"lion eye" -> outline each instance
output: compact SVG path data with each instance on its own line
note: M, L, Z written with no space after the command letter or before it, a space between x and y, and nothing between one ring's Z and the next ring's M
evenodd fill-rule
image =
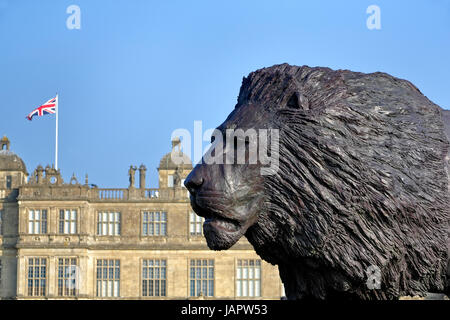
M211 142L212 144L215 140L215 136L211 136Z
M288 101L286 106L289 108L298 109L300 109L299 98L297 94L298 93L294 93L290 98Z

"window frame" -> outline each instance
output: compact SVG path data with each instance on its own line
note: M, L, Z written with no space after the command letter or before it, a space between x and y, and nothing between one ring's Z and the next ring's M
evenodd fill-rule
M120 237L122 234L122 211L110 210L98 210L96 216L96 236L103 237ZM119 218L118 217L118 222L115 221L115 216L113 221L109 221L111 213L112 214L118 214ZM100 216L101 214L103 219L103 214L107 214L108 218L107 222L100 221ZM103 234L103 224L106 224L106 234ZM113 226L113 234L109 233L111 225ZM116 233L116 225L118 225L118 233ZM101 224L102 228L99 228ZM99 232L101 229L102 233Z
M61 298L68 297L79 297L80 275L79 273L80 269L79 262L79 258L75 256L57 256L56 259L56 265L55 263L56 271L55 273L56 277L56 296ZM66 294L64 289L67 289L67 285L64 283L70 279L66 277L66 270L63 271L63 277L60 276L59 268L61 267L65 268L72 267L75 266L76 273L76 282L73 294ZM60 264L60 260L64 260L66 259L70 260L67 266L64 261L62 267ZM62 294L60 294L60 288L59 281L61 280L63 281ZM73 265L71 260L75 260L75 265ZM72 290L69 287L68 290Z
M199 297L198 291L198 281L202 281L201 282L202 289L201 287L200 293L203 293L203 297L210 298L215 298L216 294L216 262L214 258L188 258L188 266L187 270L188 274L187 281L188 279L187 290L188 290L187 295L188 298L194 298ZM206 259L207 263L206 268L207 279L203 277L204 272L203 270L204 266L203 263ZM200 279L197 278L198 270L198 261L201 261L200 270L201 275ZM196 295L191 295L192 289L191 285L193 280L195 284L194 289ZM210 266L211 260L212 262L213 277L211 278L209 277L211 264ZM206 281L207 293L203 292L203 281ZM213 285L212 291L212 295L209 295L210 285L211 280ZM191 278L192 274L191 268L194 267L194 272L195 278ZM196 261L193 267L192 265L192 261Z
M5 181L6 185L6 189L8 190L12 190L12 184L13 184L12 182L13 180L11 175L7 175Z
M49 260L48 256L31 256L29 257L25 257L26 261L26 270L25 268L26 276L25 280L26 288L26 296L31 297L48 297L49 279ZM31 289L32 294L30 296L30 285L29 287L30 279L30 262L31 258L33 261L32 268L34 269L33 273L33 277L31 279L33 285ZM42 268L43 266L42 261L45 260L45 277L46 278L42 279ZM34 276L36 268L37 266L39 269L39 277ZM44 292L42 295L42 280L46 281L45 282ZM39 265L34 264L36 259L39 259ZM39 286L37 288L34 284L37 279ZM39 294L35 294L36 290L38 290L39 290Z
M94 262L95 263L94 268L94 286L95 298L105 299L116 298L121 298L122 288L122 282L121 278L122 272L122 259L112 258L96 258ZM113 292L114 290L114 281L118 281L118 296L112 295L103 295L105 296L100 295L103 291L103 281L107 281L111 279L109 278L110 266L110 261L114 261L113 269L114 267L113 273L114 277L112 278L113 284ZM98 268L100 267L104 270L105 267L108 269L106 278L103 277L103 271L102 272L102 278L98 279ZM116 261L120 262L118 266L119 274L119 278L117 279L115 278L116 272ZM98 282L101 281L101 290L99 293L99 287ZM109 291L108 282L106 286L107 294ZM105 266L103 264L104 260L108 261L107 265ZM99 261L103 261L101 266L97 265Z
M145 257L140 259L140 297L146 299L157 299L166 298L169 296L168 293L168 259L165 257L151 257L149 258ZM159 267L159 271L160 277L157 279L144 279L144 274L143 276L144 270L144 261L150 261L154 261L158 260L160 264ZM151 281L159 280L159 295L148 295L150 294L144 295L144 286L144 280L148 282ZM163 280L161 277L161 271L162 267L161 265L161 261L165 261L165 277ZM161 295L161 280L165 281L164 291L166 295ZM147 294L148 290L149 286L147 286ZM149 268L148 264L146 268Z
M157 209L150 209L148 210L143 210L142 209L141 214L140 233L142 237L147 238L154 238L152 237L159 238L168 237L169 214L167 210ZM149 218L146 223L144 218L145 214L156 213L156 212L160 214L160 218L159 221L155 221L153 217L153 221L149 221ZM154 234L155 232L155 225L158 224L159 226L159 234ZM165 225L165 234L161 234L161 225ZM152 225L153 229L153 234L149 234L149 225ZM165 221L161 221L161 213L165 213ZM144 224L147 224L147 234L144 233Z
M201 237L204 235L203 230L203 224L205 220L203 217L201 217L198 215L192 210L193 211L189 211L188 218L188 233L189 237L191 237L196 238ZM194 225L194 229L195 231L193 234L191 231L191 225ZM197 232L197 225L200 224L200 233ZM191 220L191 216L193 215L195 219L195 220L193 223ZM199 219L200 219L200 221L196 220Z
M234 274L235 284L235 297L241 299L259 299L263 296L262 294L263 288L262 284L263 272L263 264L261 259L253 258L255 259L239 258L235 258L235 270ZM242 278L238 279L238 268L242 268L247 267L247 278L242 277L243 271L241 271L241 277ZM243 289L242 291L243 285L242 280L246 280L247 291L247 295L243 295ZM254 281L253 284L253 290L254 294L252 297L250 294L250 280ZM256 283L259 280L259 295L255 295ZM253 278L249 278L250 272L250 267L254 268L253 269ZM259 279L257 278L255 276L257 267L259 267ZM241 292L238 296L238 291L239 281L241 281ZM247 263L246 267L243 263L245 260ZM250 265L250 261L253 261L253 266ZM241 266L239 266L239 261L241 262ZM259 262L259 265L256 264Z
M43 235L48 234L48 232L50 221L49 209L47 208L34 208L32 209L28 208L26 212L27 216L27 234L32 235ZM33 219L34 220L30 220L30 214L32 210L35 214L38 210L40 215L40 219L35 219L35 215ZM33 231L35 232L30 232L30 223L33 223L33 230L37 222L38 222L39 228L39 232ZM43 231L43 224L45 220L45 232L41 232ZM42 218L42 215L45 211L45 219Z
M62 208L58 210L58 234L63 235L74 235L79 234L79 213L81 211L77 208ZM68 221L69 223L69 229L70 229L68 233L64 232L65 226L65 222ZM71 232L71 222L75 221L75 232ZM69 211L69 220L66 220L65 217L66 211ZM72 220L71 215L74 210L75 212L75 220ZM61 232L61 223L63 223L63 232ZM65 213L63 214L63 220L61 220L61 212Z
M173 188L174 186L174 174L168 174L167 177L167 188Z

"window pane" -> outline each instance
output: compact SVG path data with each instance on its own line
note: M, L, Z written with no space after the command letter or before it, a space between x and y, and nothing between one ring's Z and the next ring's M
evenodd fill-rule
M252 279L253 277L254 279L254 268L250 267L252 268L249 268L249 274L248 278Z
M208 277L210 278L214 278L214 268L213 267L209 267L209 273Z
M250 297L254 297L254 282L253 280L249 280L249 295Z
M256 281L255 282L255 296L259 296L257 297L261 296L261 294L260 281L258 280Z
M242 296L241 287L241 282L239 279L236 284L236 293L237 297L241 297Z
M214 282L213 280L209 280L208 291L208 296L214 296Z
M202 283L202 291L205 296L209 296L210 295L208 289L208 282L207 280L203 280Z
M149 224L148 227L149 228L148 233L150 235L154 235L154 230L153 232L154 225L153 224Z
M165 280L161 280L161 296L166 296L166 282Z
M142 294L143 296L147 296L147 285L148 281L144 280L143 279L142 286Z
M190 296L195 296L195 280L191 280L190 283Z
M115 297L119 297L119 280L115 280L117 281L114 281L114 295Z
M143 233L144 237L146 235L148 235L148 225L145 223L143 226Z

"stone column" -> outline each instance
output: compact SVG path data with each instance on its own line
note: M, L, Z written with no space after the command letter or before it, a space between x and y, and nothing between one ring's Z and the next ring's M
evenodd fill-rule
M42 166L40 165L39 165L36 170L37 172L37 182L38 184L42 184L43 182L43 172L44 170Z
M57 258L54 256L49 256L47 260L47 296L50 297L57 297L57 267Z
M140 179L139 183L140 189L145 189L146 181L145 182L146 176L146 168L142 163L141 166L139 168L139 175Z

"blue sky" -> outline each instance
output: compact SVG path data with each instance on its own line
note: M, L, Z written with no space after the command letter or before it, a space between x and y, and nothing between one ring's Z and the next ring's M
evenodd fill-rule
M89 173L90 181L102 187L128 187L127 173L129 165L145 164L148 169L147 187L157 187L157 168L160 158L170 150L170 137L173 130L183 128L193 131L194 120L203 120L203 130L219 125L233 109L243 76L256 69L284 62L296 65L322 66L366 72L382 71L412 81L431 101L450 110L450 0L410 1L319 1L233 1L168 1L32 0L0 0L0 135L7 135L12 142L12 149L23 158L30 174L38 164L44 165L54 163L54 115L37 118L30 122L24 118L28 113L58 92L60 98L59 165L66 182L74 172L82 182L85 173ZM381 30L368 30L366 8L373 3L381 8ZM71 30L66 27L67 7L74 4L81 8L81 30Z

